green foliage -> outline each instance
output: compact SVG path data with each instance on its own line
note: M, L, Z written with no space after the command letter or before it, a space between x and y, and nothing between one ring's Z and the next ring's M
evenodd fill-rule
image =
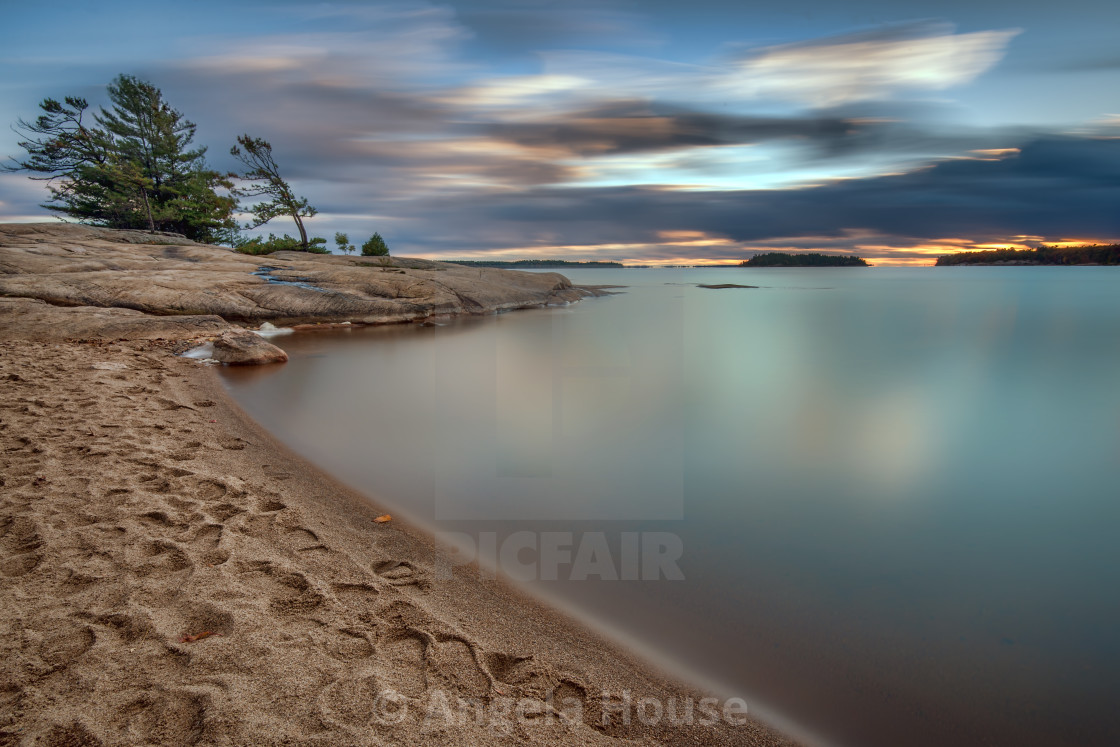
M197 127L166 102L158 88L133 76L119 75L107 88L111 106L93 115L93 124L86 121L87 101L77 97L66 97L63 102L48 98L39 103L43 113L34 121L17 120L16 130L27 139L19 143L29 156L5 167L9 171L32 171L32 178L46 180L51 197L45 207L93 225L180 233L193 240L211 242L226 238L237 228L232 216L237 203L233 197L219 192L233 187L227 176L206 168L204 148L190 148Z
M329 254L330 252L326 247L326 239L318 237L309 238L306 248L301 239L285 234L279 237L274 234L270 233L267 239L256 237L249 239L242 239L232 242L234 249L239 252L252 255L265 255L280 251L304 251L319 254Z
M239 177L248 183L245 187L237 188L233 192L238 198L266 198L249 207L254 219L247 227L251 229L265 224L275 217L288 216L294 220L301 236L301 246L304 251L313 251L302 220L317 214L317 210L309 204L307 198L296 196L288 184L280 175L278 166L272 155L272 146L265 140L245 135L238 136L236 145L231 148L229 153L249 169Z
M741 262L739 266L754 267L864 267L868 266L867 262L861 258L852 256L828 255L817 253L790 253L770 252L756 255L748 260Z
M14 128L25 140L17 144L29 153L25 160L14 160L4 168L8 171L28 171L42 175L30 178L47 180L70 173L81 166L94 166L102 164L108 159L110 144L104 133L87 125L83 120L89 103L80 97L65 97L64 104L48 97L39 104L43 112L33 123L19 118Z
M350 254L356 251L356 247L349 243L349 239L347 234L336 231L334 239L338 249L346 254Z
M389 249L386 243L379 233L374 233L373 236L362 245L361 252L362 256L389 256Z
M939 257L935 264L939 266L978 264L1065 265L1120 265L1120 245L1095 245L1080 247L1051 247L1043 245L1033 249L1002 249L956 253Z

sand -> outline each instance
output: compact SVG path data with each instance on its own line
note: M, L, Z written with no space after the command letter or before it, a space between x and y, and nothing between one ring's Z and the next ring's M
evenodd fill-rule
M178 345L158 340L79 342L0 341L0 745L234 744L238 745L791 744L784 737L753 720L738 726L721 717L715 725L673 725L624 705L652 697L663 707L703 698L580 625L501 581L482 581L472 568L459 568L450 580L436 577L430 535L400 521L374 522L391 508L343 487L278 445L227 398L212 367L172 355ZM604 699L614 716L602 722Z

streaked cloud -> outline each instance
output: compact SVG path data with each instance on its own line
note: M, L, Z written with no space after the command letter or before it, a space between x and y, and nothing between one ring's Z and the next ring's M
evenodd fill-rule
M542 53L542 81L566 81L565 87L552 89L555 102L616 97L622 91L634 96L722 104L760 100L788 102L814 108L832 107L850 102L889 98L900 93L941 91L965 84L991 69L1004 56L1008 44L1021 30L1015 29L955 33L952 24L923 22L890 26L866 32L792 43L748 48L729 58L708 60L692 64L653 58L599 52L557 51ZM518 76L516 81L521 93L539 95L546 85L534 83L533 76ZM477 89L482 94L501 83L493 79ZM500 102L510 107L520 103L519 98L512 96ZM500 103L480 96L477 103Z
M745 53L735 64L735 74L719 81L717 87L729 94L791 100L815 107L827 107L854 101L887 98L899 91L939 91L967 83L988 70L1003 57L1007 45L1021 30L1015 29L955 34L952 25L941 23L918 23L885 28L862 33L778 46Z
M440 256L549 256L621 259L636 262L736 261L755 249L848 251L901 261L927 261L937 247L966 247L1031 233L1045 239L1120 235L1115 216L1116 121L1105 114L1072 137L976 124L952 96L991 73L1015 44L1015 28L958 31L948 22L915 22L813 38L778 36L745 44L728 28L702 52L680 53L669 26L655 27L650 13L627 3L479 0L443 5L404 0L389 4L275 4L256 30L168 37L166 54L120 64L121 47L111 63L153 81L194 122L215 168L234 169L227 147L244 131L269 140L285 174L322 212L308 224L316 234L383 232L396 252ZM18 176L0 176L0 212L7 216L34 214L43 188ZM97 106L102 90L75 87ZM54 61L51 75L61 76L71 64Z

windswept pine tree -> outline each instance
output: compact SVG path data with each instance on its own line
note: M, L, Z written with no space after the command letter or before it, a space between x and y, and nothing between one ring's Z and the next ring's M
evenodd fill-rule
M129 75L119 75L107 88L111 107L87 118L88 101L77 97L66 97L63 102L47 98L39 105L43 112L35 121L17 120L16 130L26 139L19 143L28 156L7 166L7 170L32 172L31 178L47 180L51 197L44 207L89 224L114 228L135 228L180 233L192 239L207 242L229 238L237 229L232 217L237 202L228 192L233 186L227 176L206 167L204 147L192 147L196 126L166 102L158 87Z
M229 153L249 169L239 177L246 181L248 185L235 189L237 197L254 198L265 198L250 207L254 220L248 225L249 229L257 228L280 216L289 216L294 220L300 236L300 246L307 252L315 241L310 242L302 218L316 216L317 210L308 203L307 197L297 197L287 182L281 177L278 166L272 154L272 145L265 140L245 134L237 137L237 145L232 147Z

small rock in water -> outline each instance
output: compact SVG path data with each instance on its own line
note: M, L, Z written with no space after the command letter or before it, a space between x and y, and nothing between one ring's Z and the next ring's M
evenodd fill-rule
M213 358L226 365L254 365L285 362L289 359L286 352L263 339L257 334L242 330L226 332L213 342Z
M277 327L269 322L263 322L255 333L262 337L267 338L285 335L294 333L294 329L289 327Z

